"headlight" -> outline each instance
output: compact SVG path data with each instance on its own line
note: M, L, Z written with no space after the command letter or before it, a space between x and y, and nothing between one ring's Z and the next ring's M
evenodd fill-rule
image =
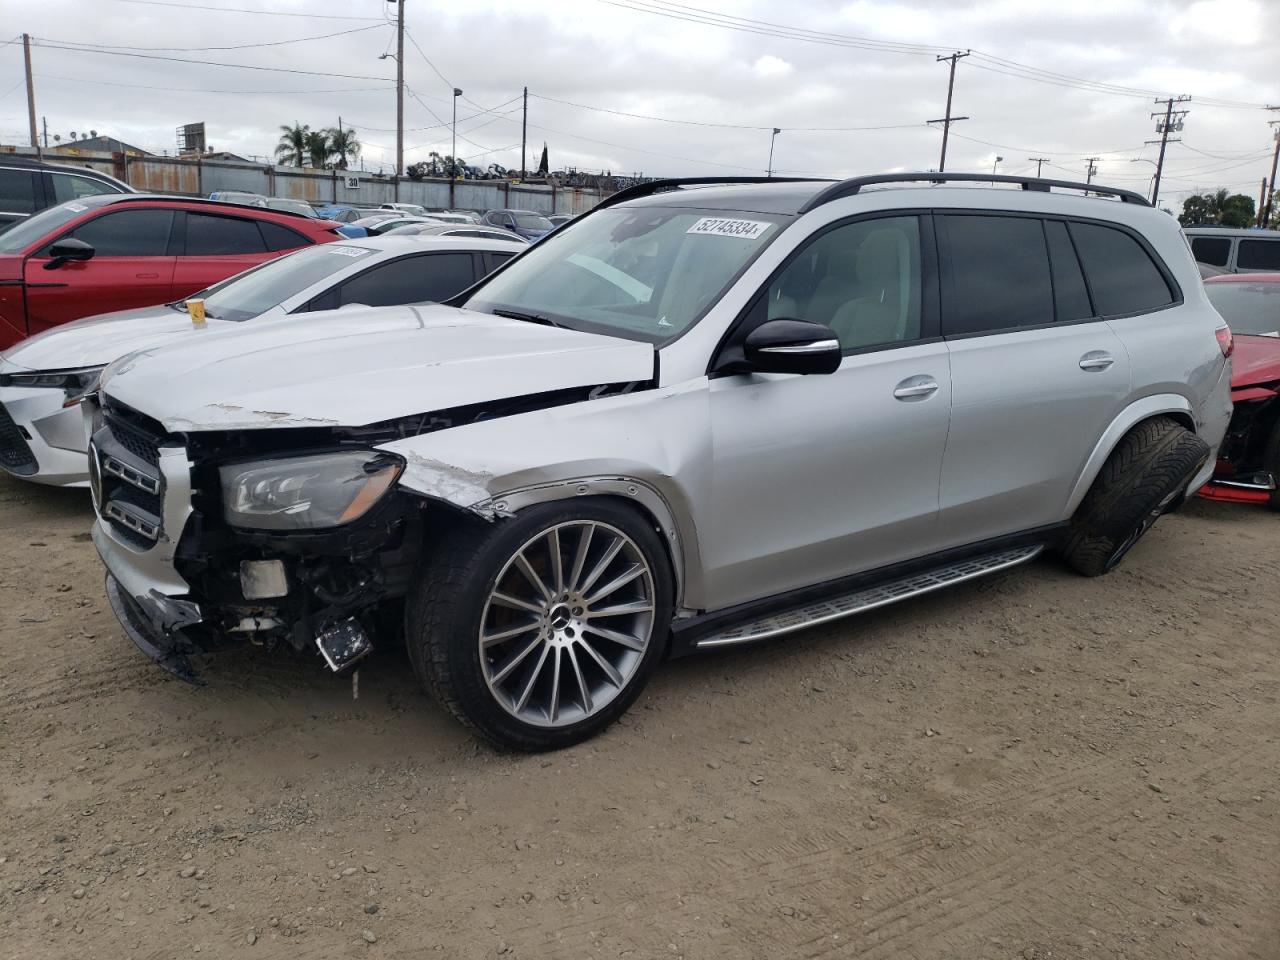
M37 388L61 388L64 393L64 407L73 406L86 396L96 390L104 365L70 370L46 371L38 371L4 374L0 375L0 386L32 387Z
M393 455L368 451L353 450L224 466L220 470L225 520L233 526L277 530L319 529L339 526L360 518L381 499L397 480L404 467L403 461Z

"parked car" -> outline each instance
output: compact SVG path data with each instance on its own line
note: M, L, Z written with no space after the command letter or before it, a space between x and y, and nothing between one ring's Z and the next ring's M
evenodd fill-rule
M340 242L309 247L250 269L194 295L205 301L206 329L194 327L182 299L158 306L81 319L28 339L0 355L0 468L22 479L57 486L87 486L88 479L87 441L79 401L94 390L105 365L127 354L192 337L204 338L207 330L241 330L246 322L305 315L309 322L317 312L361 305L378 307L449 299L519 252L507 242L433 238L373 238L355 243Z
M1210 499L1268 504L1280 510L1280 379L1280 273L1227 275L1206 280L1205 289L1210 301L1227 322L1234 336L1232 386L1233 414L1218 458L1213 480L1200 493Z
M248 192L236 191L216 191L209 194L209 199L213 201L260 207L269 207L269 199L262 195Z
M554 214L545 218L552 224L553 228L557 228L569 222L574 219L574 215L566 214Z
M167 302L191 293L283 252L336 238L335 224L280 211L198 199L141 194L105 194L68 202L41 212L0 234L0 351L24 338L83 316Z
M543 215L531 211L509 210L494 210L486 213L482 219L482 223L512 231L527 240L534 241L552 232L553 226Z
M321 218L332 220L341 223L352 223L365 217L387 212L372 208L359 207L345 204L329 204L318 208L317 213Z
M1207 480L1230 413L1226 328L1207 297L1177 223L1128 190L1023 178L920 172L829 182L656 182L618 193L445 305L319 316L298 327L273 324L135 355L105 371L90 410L103 423L92 438L97 547L108 569L107 596L128 635L170 669L186 674L189 654L244 642L317 651L333 671L349 668L378 641L406 644L417 676L446 708L496 742L523 749L556 748L599 732L627 709L663 657L777 636L1022 563L1049 547L1086 576L1111 571L1155 521ZM954 182L994 179L1023 190L969 188Z
M291 198L274 198L267 198L265 206L270 209L281 210L295 213L312 218L321 219L315 208L308 202Z
M525 245L530 242L515 233L497 228L479 225L459 224L448 224L415 223L390 227L383 231L381 235L448 236L500 240L504 242Z
M1198 262L1221 268L1231 273L1280 271L1280 231L1215 227L1191 227L1184 230L1190 242L1194 257Z
M426 209L418 204L408 203L384 203L379 206L379 210L385 210L405 214L416 217L423 217L428 215Z
M61 203L103 194L134 193L134 189L121 181L90 168L45 162L18 155L0 154L0 232L38 212Z
M371 217L358 221L350 226L363 226L370 235L381 235L395 228L406 226L438 226L442 225L441 221L428 217L420 217L398 214L392 214L386 217Z
M445 212L428 212L425 216L440 223L453 224L474 224L478 223L478 218L461 214Z

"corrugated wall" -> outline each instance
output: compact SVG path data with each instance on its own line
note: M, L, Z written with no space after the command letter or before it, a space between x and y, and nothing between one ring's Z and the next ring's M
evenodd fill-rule
M334 201L374 207L397 199L395 185L390 179L365 172L319 170L166 157L133 157L87 154L73 158L49 158L53 160L92 167L114 175L142 191L206 196L215 191L240 191L321 203ZM419 204L431 208L456 208L480 211L505 207L551 213L581 214L608 195L597 190L490 181L404 180L399 181L399 201Z

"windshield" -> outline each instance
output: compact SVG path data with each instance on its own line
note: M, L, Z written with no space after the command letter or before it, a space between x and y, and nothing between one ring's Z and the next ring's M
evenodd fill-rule
M1280 336L1280 283L1225 282L1205 284L1205 289L1210 300L1235 334Z
M465 303L468 308L488 312L504 310L543 316L565 326L658 343L672 339L697 322L739 273L780 233L786 218L763 214L736 215L688 208L618 207L595 212L539 242L483 286Z
M518 227L522 229L537 230L551 230L553 226L549 220L542 216L534 214L527 214L517 213L512 215L514 218Z
M49 208L14 225L0 235L0 253L19 253L27 247L51 234L86 212L90 208L82 202L69 201L57 206Z
M285 300L352 264L356 260L370 256L374 251L357 245L332 243L305 249L271 261L255 269L238 275L211 288L204 296L206 315L213 319L239 321L251 319L277 306Z

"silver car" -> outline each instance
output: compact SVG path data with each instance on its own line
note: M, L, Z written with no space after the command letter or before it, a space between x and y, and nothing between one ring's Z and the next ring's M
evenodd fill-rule
M456 295L513 255L511 243L483 240L396 237L364 239L316 245L254 267L188 298L205 300L206 326L195 328L182 301L80 319L26 339L0 355L0 468L19 478L48 485L82 487L88 484L87 436L79 401L96 390L100 373L107 364L127 354L194 337L205 338L210 331L231 331L251 321L313 314L320 310L443 300Z
M97 518L92 536L108 569L107 594L124 628L141 648L176 674L192 677L191 656L248 642L318 654L334 672L348 669L377 644L405 643L421 682L449 711L497 743L528 750L560 747L599 732L630 706L662 658L778 636L1021 564L1049 548L1086 576L1112 570L1155 521L1208 479L1229 417L1229 332L1208 301L1177 223L1128 191L1042 180L929 173L825 182L659 182L624 191L530 248L450 304L318 317L299 331L272 324L127 358L104 372L91 457Z

